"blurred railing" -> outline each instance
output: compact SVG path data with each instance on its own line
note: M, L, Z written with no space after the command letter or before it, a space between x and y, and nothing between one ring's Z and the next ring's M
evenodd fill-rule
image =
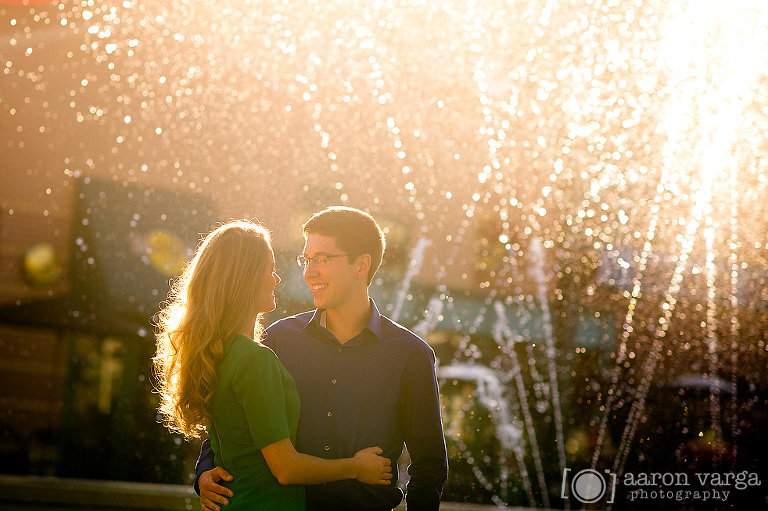
M192 511L199 510L199 499L190 486L57 478L53 477L0 475L0 508L7 511L63 511L87 509L104 511L131 510L176 511ZM492 506L443 502L441 506L441 511L486 511L499 508ZM400 505L396 510L404 511L404 506ZM523 508L504 508L512 510Z
M46 511L56 509L61 511L87 509L120 510L149 510L162 511L199 510L199 500L191 487L172 485L57 478L53 477L19 476L1 475L0 480L0 508L18 510L34 509Z

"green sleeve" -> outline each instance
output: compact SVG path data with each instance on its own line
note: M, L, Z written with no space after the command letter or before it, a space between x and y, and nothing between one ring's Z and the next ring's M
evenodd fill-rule
M251 353L242 360L234 374L233 387L237 401L242 405L246 415L251 436L257 449L259 449L283 439L291 437L287 416L282 367L274 352L267 349L260 349Z

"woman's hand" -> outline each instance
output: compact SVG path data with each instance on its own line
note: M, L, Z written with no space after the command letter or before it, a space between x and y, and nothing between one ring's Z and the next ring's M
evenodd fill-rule
M380 456L384 451L378 447L370 447L359 451L354 455L353 459L358 468L355 479L361 482L369 484L388 485L392 477L391 461L387 458Z

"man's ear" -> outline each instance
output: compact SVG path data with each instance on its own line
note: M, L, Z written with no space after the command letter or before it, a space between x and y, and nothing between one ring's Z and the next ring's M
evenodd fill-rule
M370 254L362 254L357 258L356 265L356 269L360 277L367 279L370 268L372 263L372 259Z

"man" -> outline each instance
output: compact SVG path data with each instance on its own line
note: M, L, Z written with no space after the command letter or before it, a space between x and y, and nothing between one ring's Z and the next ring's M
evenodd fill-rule
M312 216L303 226L305 244L302 255L298 257L317 309L280 320L267 329L264 343L273 349L296 381L301 403L296 447L298 451L323 458L349 457L362 447L379 446L395 466L405 443L410 456L406 502L409 511L438 510L442 487L447 477L447 462L432 349L412 332L381 315L368 294L368 288L381 262L385 246L385 237L373 217L359 210L343 207L330 207ZM372 486L349 480L306 487L307 510L311 511L392 510L403 498L394 477L391 486ZM222 467L214 467L210 446L207 440L203 445L196 469L203 511L219 511L233 493L217 483L232 478Z

